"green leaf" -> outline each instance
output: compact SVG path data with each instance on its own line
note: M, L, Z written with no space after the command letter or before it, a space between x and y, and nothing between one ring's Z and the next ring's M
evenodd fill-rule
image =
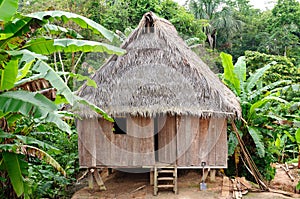
M35 60L33 60L29 62L24 64L23 68L22 68L18 71L18 75L16 79L18 81L25 77L26 77L26 76L30 70L30 69L32 65Z
M11 91L0 94L0 109L4 112L19 112L24 115L27 116L31 114L35 116L36 117L46 117L46 116L50 111L52 112L58 109L57 108L49 99L48 99L44 96L38 93L19 90L20 91Z
M9 177L14 190L18 197L19 197L23 194L24 190L24 185L22 173L21 169L20 162L18 155L14 153L7 152L3 152L3 156L4 162L5 163L8 174Z
M113 118L112 118L104 111L100 108L84 99L85 98L82 98L78 96L76 96L76 101L80 104L88 106L88 107L99 114L100 114L104 117L103 118L109 121L114 122Z
M57 154L61 152L60 151L59 149L48 144L44 142L28 136L16 135L16 138L20 140L23 143L27 145L31 145L35 144L39 146L40 147L45 148Z
M0 94L0 109L3 112L18 112L26 116L33 115L37 119L47 122L50 122L55 124L62 130L72 134L72 132L69 125L62 120L60 115L56 113L57 107L54 103L44 96L38 93L25 91L19 90L21 91L11 91Z
M299 127L295 134L295 138L298 145L300 144L300 129Z
M28 18L23 18L21 15L21 18L17 18L12 21L10 21L6 24L4 25L4 29L2 30L0 30L0 34L4 34L3 38L0 39L0 41L2 40L4 41L0 42L0 48L1 46L3 50L4 49L3 44L5 45L6 41L6 39L16 36L14 37L19 36L27 34L29 31L30 33L30 25L32 25L32 19L27 17ZM37 23L36 21L35 23Z
M240 82L237 76L234 72L234 67L232 61L232 56L223 52L221 52L220 56L222 60L222 64L224 69L224 77L225 83L228 82L232 85L237 93L240 94L241 91L240 86Z
M18 1L16 0L0 0L0 13L1 13L0 17L0 21L2 21L6 22L10 21L16 12L18 7Z
M270 84L268 84L268 85L261 88L253 91L254 92L250 92L249 98L251 99L255 99L254 98L261 95L262 93L274 88L277 86L281 85L282 84L289 84L292 82L289 80L282 80L274 82Z
M50 155L44 151L36 147L35 147L28 145L24 145L23 148L26 149L27 154L31 155L31 156L39 158L39 159L44 161L52 166L63 175L66 177L66 172L56 160Z
M263 142L263 137L261 133L256 127L248 126L247 127L247 128L256 146L256 147L259 157L261 157L261 158L265 156L265 148Z
M245 56L241 56L241 58L240 56L234 66L234 72L239 80L240 82L244 82L246 79L246 67Z
M298 181L298 184L296 186L296 190L299 191L300 189L300 181Z
M72 29L66 28L59 26L51 24L45 24L43 27L45 30L51 34L61 34L62 32L67 34L67 35L72 37L73 38L82 39L83 37L78 33Z
M6 67L2 70L1 79L0 90L8 90L14 87L14 83L15 84L18 72L18 60L11 60L4 66Z
M278 136L275 141L275 146L278 148L280 148L281 144L281 140L279 136Z
M230 132L228 140L228 156L229 156L233 155L236 148L238 144L238 140L235 134L236 133ZM239 133L241 135L242 135L240 131Z
M248 113L247 118L248 121L252 119L251 118L255 115L256 111L256 109L261 107L267 103L268 102L272 101L276 101L282 103L288 103L287 101L282 99L278 97L270 96L268 96L262 99L257 101L253 104L251 106Z
M0 33L0 40L4 40L8 38L9 38L15 34L12 33Z
M254 74L249 77L246 84L247 84L246 89L248 92L252 92L251 91L256 85L259 79L264 75L267 70L271 68L271 66L275 64L277 62L273 62L269 64L268 64L265 66L257 70Z
M290 137L288 138L293 142L295 142L295 138L287 131L284 130L284 133L288 136L286 137Z
M21 64L23 62L27 63L31 62L31 61L36 59L43 60L47 60L49 59L45 56L40 54L37 54L31 51L24 49L23 50L11 51L7 51L5 52L12 56L22 56L22 58L19 64Z
M73 93L72 93L70 89L64 82L56 72L46 63L44 61L38 60L32 69L34 71L41 73L45 79L49 81L52 86L58 90L57 94L61 94L65 96L65 97L72 106L74 103L75 97Z
M69 21L70 20L74 22L80 26L80 27L85 28L91 29L94 33L99 34L101 34L110 41L112 41L114 37L114 35L112 32L105 28L101 25L83 16L68 12L62 11L47 11L43 12L40 12L32 13L25 16L41 20L47 19L49 20L52 18L58 19L64 22L65 23Z
M95 88L97 88L97 86L96 82L87 76L85 76L78 74L70 73L70 77L72 77L76 79L78 81L85 81L86 79L87 83L86 81L87 86L91 86Z
M52 53L61 51L68 52L79 52L77 51L86 52L105 52L109 54L114 54L121 55L125 53L125 50L122 49L111 45L94 41L83 40L69 39L55 39L37 38L39 39L29 41L23 48L27 49L33 52L40 54L52 54Z

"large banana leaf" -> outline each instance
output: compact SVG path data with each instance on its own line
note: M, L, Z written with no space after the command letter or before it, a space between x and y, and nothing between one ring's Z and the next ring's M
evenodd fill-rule
M43 27L47 32L53 35L56 34L61 34L62 32L72 37L73 38L79 39L83 39L83 37L78 33L72 29L68 28L66 28L59 26L51 24L45 24Z
M58 171L63 175L66 177L66 173L65 171L57 161L50 155L44 151L36 147L35 147L28 145L23 145L21 146L23 150L21 151L26 151L27 154L32 156L35 157L39 158L40 160L47 161L45 162L51 165Z
M6 168L9 177L14 190L18 197L20 197L24 192L24 184L23 179L20 162L18 155L14 153L6 152L2 152L3 156L3 158Z
M44 61L38 60L34 66L33 66L32 70L42 74L45 79L49 81L52 86L57 89L58 93L56 94L62 94L68 101L72 106L74 103L75 98L73 93L72 93L70 89L64 82L56 72L46 63Z
M23 48L27 49L33 52L40 54L51 54L58 51L71 52L75 52L79 51L86 52L105 52L109 54L116 54L120 55L125 53L125 50L122 49L111 45L94 41L82 40L70 39L64 38L66 39L52 39L40 38L38 39L29 41Z
M240 82L244 82L246 79L246 67L245 56L241 56L241 58L240 56L234 66L234 72L239 80Z
M76 96L77 103L87 106L92 110L99 114L100 114L104 117L103 118L109 121L114 122L113 118L112 118L104 111L102 109L91 103L86 100L85 99L78 96Z
M11 20L12 16L13 17L17 10L18 6L18 0L0 0L0 24L2 20L3 21L6 22L10 20Z
M7 133L3 131L0 131L0 138L7 139L16 139L20 141L21 141L22 144L29 145L36 145L38 146L46 149L57 154L59 154L61 151L57 148L42 141L36 139L32 137L20 135L13 134L11 133ZM8 151L12 149L13 148L7 148L6 151ZM13 146L15 145L10 145Z
M37 22L32 20L32 18L28 18L20 17L12 21L10 21L4 25L4 27L2 31L0 28L0 41L3 40L5 40L1 42L0 43L0 47L3 48L3 46L1 45L5 44L5 41L7 39L14 36L20 36L30 32L30 25L33 23L38 24L43 23L41 22ZM39 26L41 25L37 25Z
M240 94L241 90L240 87L240 83L239 79L235 73L234 72L234 68L232 60L232 56L223 52L221 52L220 57L221 55L222 63L222 64L224 68L224 77L225 83L230 84L229 86L236 91L237 94Z
M276 101L282 103L288 103L287 101L282 99L278 97L271 96L267 96L251 105L251 106L248 113L247 118L248 121L252 119L252 116L253 118L256 112L256 109L261 107L267 103L268 102L272 101Z
M270 67L276 63L277 62L273 62L269 64L268 64L261 68L257 70L254 74L249 77L246 84L246 88L247 92L251 92L251 91L256 85L258 81L265 73L269 68L272 68Z
M249 133L254 141L259 157L261 157L261 158L265 156L265 148L263 142L263 137L260 131L256 127L248 126L247 126Z
M71 134L72 132L69 125L62 120L60 115L55 112L57 110L57 106L51 101L44 96L38 93L25 91L19 90L21 91L11 91L0 94L0 110L3 112L18 112L26 116L31 115L35 118L56 124L60 129L67 132Z
M98 34L100 33L101 34L110 41L112 41L114 37L114 35L112 32L105 28L101 25L83 16L68 12L62 11L47 11L43 12L40 12L32 13L25 16L28 17L38 19L42 21L46 19L49 20L54 19L52 18L58 19L66 23L70 20L74 22L80 26L80 27L85 28L91 29L94 33Z
M289 84L292 82L289 80L279 80L281 81L277 81L267 85L259 89L252 91L254 92L249 93L249 99L251 100L262 94L262 93L270 90L271 89L275 88L275 87L280 85L283 84Z

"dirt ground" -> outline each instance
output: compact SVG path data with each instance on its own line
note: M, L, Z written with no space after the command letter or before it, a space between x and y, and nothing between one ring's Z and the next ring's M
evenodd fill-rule
M150 185L149 181L149 173L129 173L117 171L113 174L109 176L105 183L107 190L105 191L90 191L87 187L78 191L73 195L72 199L125 199L133 198L142 199L192 199L196 198L217 199L222 198L221 195L223 177L217 176L215 182L210 182L209 178L206 179L207 190L201 191L199 187L200 179L201 175L199 170L178 170L178 188L179 192L176 196L172 190L159 190L158 195L153 197L153 186ZM243 196L243 198L250 199L255 199L259 198L268 199L280 199L293 198L279 194L267 192L253 193L255 192L250 192ZM281 176L274 184L277 189L284 190L291 185L279 183L282 179L284 182L290 180ZM300 198L300 195L294 193L293 197ZM287 174L279 172L279 174L284 176Z

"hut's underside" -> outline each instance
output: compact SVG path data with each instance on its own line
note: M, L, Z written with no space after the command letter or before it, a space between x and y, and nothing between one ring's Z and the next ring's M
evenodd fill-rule
M206 162L206 167L217 168L227 168L227 120L223 118L200 119L192 116L164 116L156 118L132 117L126 117L126 134L116 134L113 130L113 123L107 121L103 119L86 119L78 121L77 126L79 137L78 139L80 168L95 167L125 168L136 167L150 167L160 163L176 163L179 168L191 167L200 168L202 162Z

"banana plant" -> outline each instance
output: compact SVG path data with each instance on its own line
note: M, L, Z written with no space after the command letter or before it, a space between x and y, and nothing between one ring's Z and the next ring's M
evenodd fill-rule
M47 55L57 52L102 52L120 55L126 52L124 50L109 44L96 41L85 40L73 30L52 24L51 23L55 20L65 23L71 21L75 23L79 26L90 30L105 41L112 41L115 36L112 32L108 30L99 24L85 17L72 13L61 11L49 11L33 13L27 15L23 15L17 12L18 6L18 0L0 0L0 114L0 170L4 171L8 174L9 180L17 197L30 198L30 183L28 183L28 166L27 157L30 156L40 159L53 166L64 175L67 175L64 170L44 149L54 149L52 147L43 142L30 137L30 132L34 130L35 123L53 123L60 129L70 134L73 132L70 127L64 120L65 117L74 117L73 114L67 111L61 111L62 102L67 103L73 106L80 103L89 107L107 119L112 120L102 109L75 95L63 80L57 72L50 67ZM42 36L38 34L39 30L48 30L50 34L60 32L67 36L66 38L51 38ZM16 131L16 122L25 119L32 121L31 125L19 132ZM95 86L89 79L73 73L73 77L77 77ZM55 100L57 96L61 100Z
M232 56L228 54L222 52L220 55L224 69L223 80L226 85L237 95L240 101L242 109L242 113L243 117L242 119L244 123L240 129L246 129L252 138L255 144L257 153L259 157L265 157L265 146L263 141L262 126L261 126L255 122L257 118L268 117L267 115L262 114L260 110L268 103L287 103L287 101L275 95L272 91L274 89L278 89L278 86L291 84L291 81L285 80L274 82L268 85L263 85L261 79L267 70L272 67L273 63L268 64L261 68L254 73L250 74L247 78L245 57L243 56L239 58L235 65L233 65ZM237 144L236 138L229 134L229 154L233 154Z

